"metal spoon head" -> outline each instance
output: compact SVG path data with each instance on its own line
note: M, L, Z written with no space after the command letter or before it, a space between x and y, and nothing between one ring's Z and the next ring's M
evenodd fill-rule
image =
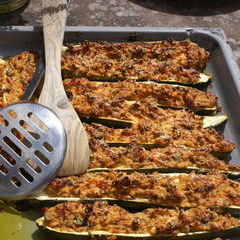
M10 105L0 110L0 199L18 199L42 189L44 186L52 180L63 163L66 151L67 141L65 130L60 120L52 110L39 104L27 102L22 102Z

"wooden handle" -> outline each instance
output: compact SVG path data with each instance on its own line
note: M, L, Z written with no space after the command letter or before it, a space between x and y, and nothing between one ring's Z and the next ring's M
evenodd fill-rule
M40 98L40 102L45 105L49 106L51 108L55 108L59 103L68 102L68 100L62 83L61 70L61 51L63 40L66 21L67 15L67 0L42 0L43 24L44 39L45 53L45 60L46 66L45 73L45 77L43 89Z
M67 0L42 0L43 21L45 53L46 68L45 73L45 79L42 91L39 99L39 103L52 109L58 116L61 120L66 130L68 143L66 156L63 165L58 174L61 176L76 175L85 172L89 163L89 150L87 137L83 126L78 116L69 102L63 86L61 74L61 52L67 13Z

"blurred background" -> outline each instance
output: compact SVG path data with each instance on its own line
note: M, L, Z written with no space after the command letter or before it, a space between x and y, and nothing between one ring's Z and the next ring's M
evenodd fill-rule
M232 48L236 59L240 66L240 0L71 0L68 18L67 25L92 26L140 26L167 27L191 27L214 28L221 28L225 31L228 41ZM41 25L41 0L31 0L29 4L26 3L21 9L11 14L0 16L0 25ZM0 3L5 1L1 0Z

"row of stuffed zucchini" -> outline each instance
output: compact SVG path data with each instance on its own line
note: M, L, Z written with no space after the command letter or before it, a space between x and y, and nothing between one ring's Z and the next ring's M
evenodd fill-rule
M234 233L239 230L240 222L238 218L240 211L240 183L227 177L236 178L240 176L240 167L221 160L234 150L235 144L224 139L223 135L214 129L228 120L226 115L213 115L220 111L217 99L213 94L196 88L208 85L212 76L202 72L209 58L209 52L189 41L163 41L161 42L129 43L87 42L76 45L69 45L63 48L62 67L65 89L69 99L82 120L88 135L91 152L90 166L87 173L81 176L72 176L54 179L43 192L28 199L46 204L59 203L44 210L44 216L36 221L38 225L59 238L65 239L98 238L139 239L196 238L210 238Z

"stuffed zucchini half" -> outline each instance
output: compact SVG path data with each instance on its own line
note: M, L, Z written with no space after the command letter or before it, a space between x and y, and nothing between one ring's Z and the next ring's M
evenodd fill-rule
M226 115L213 116L209 116L201 117L193 113L183 109L182 110L178 110L159 108L159 104L155 102L143 97L141 101L133 101L125 100L124 98L112 95L113 100L108 97L102 96L97 96L95 93L89 94L89 89L86 89L81 92L77 92L73 90L73 95L67 90L69 98L74 108L81 118L86 121L91 122L96 122L105 124L116 127L129 126L140 121L144 121L145 120L157 124L159 127L168 124L179 123L179 122L188 124L193 125L204 127L216 126L226 121L227 118ZM180 96L180 94L176 93L176 96Z
M203 116L201 117L193 113L186 110L179 110L167 109L159 108L156 104L149 102L143 102L125 101L122 99L116 99L112 101L104 101L104 99L89 98L82 95L78 97L77 103L75 98L75 100L71 101L76 111L82 120L89 123L93 122L100 123L108 126L121 127L129 127L136 123L143 121L147 121L159 126L159 127L163 127L167 124L173 124L174 121L177 125L180 122L190 123L196 127L200 125L204 128L211 127L215 127L223 123L227 120L227 115L209 116Z
M152 102L147 99L139 101L129 101L117 96L113 99L109 99L109 97L99 96L99 97L94 93L88 95L89 89L86 89L82 92L76 93L75 90L73 96L69 95L69 98L74 108L79 115L86 120L96 122L107 124L113 124L117 127L117 124L125 126L131 126L131 124L146 120L149 122L154 123L160 127L165 127L163 126L169 124L173 124L179 125L179 123L183 124L199 126L203 127L207 127L219 125L227 119L226 115L214 116L201 117L193 113L186 110L179 110L167 109L159 108L157 102Z
M63 55L62 58L62 73L64 78L75 78L84 77L88 78L92 80L101 81L109 81L128 80L145 81L150 80L159 83L179 84L193 86L204 86L210 83L211 75L205 74L193 69L186 69L181 66L172 65L168 65L166 62L162 62L155 59L144 60L134 59L130 59L122 61L111 60L102 56L88 57L90 56L79 57L68 55Z
M186 68L190 68L202 70L205 67L209 58L209 52L202 48L196 44L188 40L182 41L174 41L166 40L164 41L140 42L92 42L86 41L79 44L70 44L63 47L63 53L79 57L90 56L90 57L99 56L104 56L110 59L116 59L120 61L127 59L155 59L169 63L173 63L177 65L180 65Z
M131 128L117 129L107 127L100 124L84 124L86 130L88 135L89 139L97 139L106 143L110 146L119 147L117 146L125 147L134 143L142 146L147 149L160 148L166 147L172 145L189 147L194 148L204 148L217 156L222 158L229 154L233 150L235 149L235 144L225 140L222 134L221 134L212 128L202 128L202 120L197 124L190 121L185 122L185 118L178 122L175 119L172 123L170 120L171 118L169 115L169 123L162 126L159 124L153 124L147 121L136 124L134 124Z
M108 200L116 203L135 207L158 206L162 206L170 208L179 207L186 208L190 208L202 206L206 207L224 209L235 214L240 214L240 183L236 181L229 179L223 174L213 172L203 175L194 173L186 174L163 174L155 172L150 174L138 173L139 172L129 173L112 171L110 172L103 172L87 173L81 176L74 176L59 178L55 178L46 188L43 192L36 196L30 198L42 201L84 201Z
M109 171L113 170L131 172L135 171L142 172L155 172L153 171L162 172L188 172L194 171L200 173L205 173L214 170L225 174L232 178L236 178L240 177L240 166L227 164L227 163L218 159L205 149L203 148L190 148L172 145L165 148L159 148L147 150L137 144L133 144L126 147L110 147L102 142L95 139L90 139L89 146L91 150L90 161L88 172L105 171Z
M42 61L41 56L36 53L30 51L26 51L18 54L14 56L9 57L5 60L0 59L0 77L1 81L0 96L0 109L10 104L17 102L21 100L25 100L29 99L32 95L43 74L44 65Z
M202 114L213 113L217 110L217 98L211 93L202 91L195 88L187 87L178 85L164 84L157 84L151 81L145 82L137 82L133 80L129 80L127 81L106 83L90 81L85 78L79 78L75 79L64 79L64 86L70 101L84 115L86 115L86 107L90 112L90 106L104 105L105 102L109 105L116 103L116 99L131 101L149 102L157 104L160 107L178 109L189 109L192 111L197 112ZM96 109L93 110L96 114Z
M63 77L87 77L95 80L114 81L127 79L136 80L150 80L158 82L175 83L190 85L203 85L209 82L212 76L196 71L205 67L209 57L209 53L195 44L188 41L176 42L178 41L165 41L161 42L156 42L142 43L138 42L134 43L101 43L87 42L76 45L71 45L63 48L62 65Z
M44 229L54 237L65 239L91 239L101 237L114 236L118 239L186 239L190 238L197 239L201 237L206 237L223 236L229 234L233 235L239 232L240 221L228 214L221 214L206 208L195 208L187 210L173 210L157 208L150 208L141 212L131 213L124 209L116 205L110 205L106 202L97 202L93 204L84 204L77 202L62 203L50 208L45 208L43 217L35 221L39 227Z

